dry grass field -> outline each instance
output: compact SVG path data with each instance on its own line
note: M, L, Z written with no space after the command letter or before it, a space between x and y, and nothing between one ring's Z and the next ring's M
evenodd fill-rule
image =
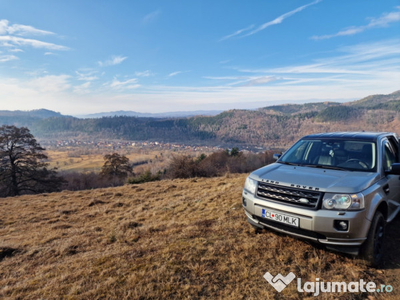
M101 168L104 163L104 154L110 154L117 151L113 151L111 150L102 154L97 153L89 154L70 155L74 152L74 148L70 151L61 151L51 150L45 151L49 158L49 164L51 168L57 167L58 170L63 171L85 172L90 171L99 172ZM146 154L142 153L124 153L130 160L133 163L140 161L151 160L155 160L155 157L161 153L158 151L153 151Z
M67 192L0 199L0 299L317 299L310 293L298 293L295 280L279 294L262 276L267 272L285 275L292 272L304 281L356 281L363 280L393 286L393 292L388 294L370 293L357 294L347 293L321 294L318 299L400 299L400 248L399 217L388 228L388 254L384 269L369 269L359 260L324 250L309 243L287 236L267 231L257 234L247 223L241 204L241 191L246 175L228 175L218 178L200 178L185 180L167 180L139 185L127 185L122 187L72 192Z

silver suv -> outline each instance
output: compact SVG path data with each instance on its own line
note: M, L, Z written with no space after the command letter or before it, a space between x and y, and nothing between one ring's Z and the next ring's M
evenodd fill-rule
M340 132L308 135L301 139L282 155L274 155L276 162L252 172L246 180L242 195L242 201L249 223L257 229L269 228L320 243L331 249L356 255L361 254L371 266L378 266L382 260L385 224L393 219L400 210L400 184L399 143L397 135L393 133Z

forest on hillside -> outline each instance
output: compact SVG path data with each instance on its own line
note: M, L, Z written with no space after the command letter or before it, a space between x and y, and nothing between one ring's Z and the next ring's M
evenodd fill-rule
M197 116L186 118L143 118L122 116L82 119L39 110L32 114L11 114L0 111L0 123L10 125L24 126L29 127L33 134L40 139L91 138L122 139L126 140L151 141L232 146L259 146L267 148L274 147L286 147L304 135L318 132L345 131L389 131L400 132L400 91L387 95L379 95L369 96L360 100L347 103L319 102L321 103L292 104L271 106L254 110L232 110L223 112L215 116Z

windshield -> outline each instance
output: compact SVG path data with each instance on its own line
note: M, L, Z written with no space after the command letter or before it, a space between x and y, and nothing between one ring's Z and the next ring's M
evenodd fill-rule
M350 140L309 139L302 139L286 152L282 156L277 162L304 166L337 169L343 169L347 170L372 172L376 171L376 149L375 142L370 141Z

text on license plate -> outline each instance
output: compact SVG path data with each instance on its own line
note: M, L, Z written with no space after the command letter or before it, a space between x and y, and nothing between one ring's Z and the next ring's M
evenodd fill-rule
M292 226L299 227L299 218L292 217L284 214L278 213L264 209L262 209L262 217L268 219L276 221L282 223Z

